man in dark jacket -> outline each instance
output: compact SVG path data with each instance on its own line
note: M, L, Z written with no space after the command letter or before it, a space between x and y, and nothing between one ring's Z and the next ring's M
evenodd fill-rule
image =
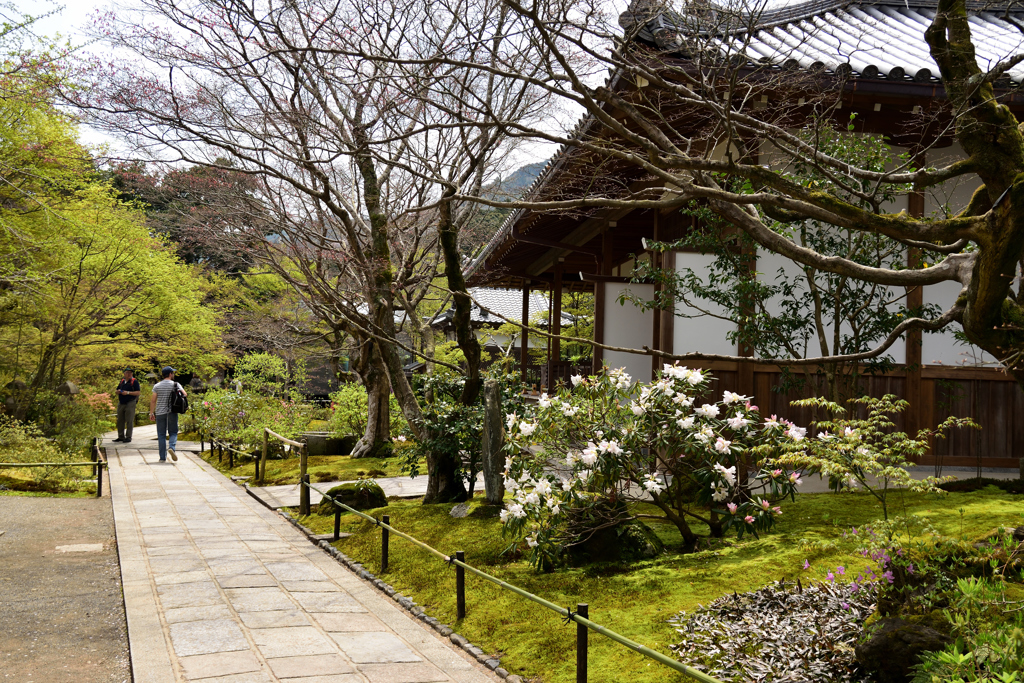
M118 396L119 402L117 409L117 425L118 437L113 441L127 443L131 443L137 403L141 392L140 382L134 377L132 368L125 368L122 381L118 385L116 392Z

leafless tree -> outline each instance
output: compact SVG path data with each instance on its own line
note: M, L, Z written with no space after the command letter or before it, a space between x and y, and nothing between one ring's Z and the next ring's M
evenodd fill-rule
M328 327L348 332L365 346L363 379L380 414L386 417L387 395L393 391L416 437L423 438L421 408L406 377L396 333L396 311L403 310L409 318L441 263L456 301L459 340L470 366L464 400L473 400L479 388L479 346L469 327L469 309L457 246L459 232L476 210L462 195L475 195L510 149L507 121L528 121L539 107L534 83L439 65L440 54L459 55L473 63L494 63L505 48L501 21L511 12L495 0L438 3L386 0L243 3L237 0L140 0L135 10L109 16L96 28L118 56L97 58L82 75L79 88L65 94L94 125L116 133L139 149L168 161L219 167L226 158L236 172L251 174L259 180L254 197L262 215L274 217L273 238L252 245L258 256L287 279ZM453 454L428 454L429 491L424 502L455 501L466 496ZM370 448L386 427L387 419L370 421L363 447Z

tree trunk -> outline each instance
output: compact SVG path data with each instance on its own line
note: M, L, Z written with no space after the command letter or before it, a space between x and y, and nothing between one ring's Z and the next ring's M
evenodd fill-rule
M361 350L353 367L367 391L368 399L367 425L364 434L356 444L351 454L353 458L370 457L386 457L392 454L392 445L390 431L390 405L391 385L376 344L373 340L367 339L360 346Z
M480 374L481 347L471 324L472 302L463 276L461 259L458 249L458 230L453 221L450 201L442 201L439 207L439 242L444 256L445 272L449 289L453 295L454 311L452 322L458 345L465 357L467 369L467 377L460 400L463 405L472 405L478 398L482 385ZM446 195L450 196L451 192L446 191Z

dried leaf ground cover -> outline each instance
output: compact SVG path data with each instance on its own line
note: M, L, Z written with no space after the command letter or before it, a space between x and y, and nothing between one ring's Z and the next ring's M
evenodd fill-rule
M874 601L868 590L853 591L848 583L821 583L805 587L780 582L751 592L722 597L690 613L685 612L669 620L682 638L673 648L681 660L725 681L769 681L773 683L817 683L832 682L857 683L871 679L858 670L853 649L863 623L874 610Z
M798 495L796 502L786 505L775 534L718 541L696 554L677 552L682 539L670 524L653 526L669 548L665 555L627 565L611 564L562 569L550 574L536 574L523 559L500 555L509 542L503 538L495 510L472 502L467 517L456 519L448 515L453 505L422 505L417 501L389 501L389 507L370 511L373 515L390 514L392 524L446 553L464 549L469 563L565 607L587 602L592 620L671 656L681 638L669 620L682 611L691 612L723 596L757 590L785 578L787 584L800 578L804 586L826 580L827 572L845 565L844 582L860 574L868 563L842 535L882 516L867 493ZM575 627L564 625L558 616L488 582L467 577L468 616L460 624L455 621L455 571L394 536L390 546L390 570L383 578L435 616L489 652L502 654L502 665L515 673L547 683L575 682ZM1024 498L992 488L976 492L909 496L894 505L925 518L941 533L979 541L1001 525L1012 528L1024 522ZM682 680L680 675L598 635L590 636L589 679L592 683L668 683ZM376 573L379 569L380 529L349 515L342 518L342 530L355 534L335 545ZM320 534L333 529L333 518L314 515L302 521ZM1024 599L1024 591L1008 595L1008 599Z

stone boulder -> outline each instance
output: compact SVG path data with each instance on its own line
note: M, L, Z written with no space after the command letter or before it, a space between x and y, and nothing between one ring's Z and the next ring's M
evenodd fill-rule
M343 483L328 490L327 494L342 503L358 510L378 508L387 506L387 498L381 487L375 482L371 480L362 480L364 481ZM324 516L333 515L336 507L332 502L325 500L318 505L318 514Z
M664 552L664 544L648 526L637 520L631 520L593 531L584 541L568 548L570 563L577 565L594 562L627 562L654 557Z
M912 666L918 663L920 653L941 650L952 641L943 617L938 612L917 617L888 617L879 619L867 626L855 648L856 659L867 672L872 673L879 683L904 683L912 679Z

